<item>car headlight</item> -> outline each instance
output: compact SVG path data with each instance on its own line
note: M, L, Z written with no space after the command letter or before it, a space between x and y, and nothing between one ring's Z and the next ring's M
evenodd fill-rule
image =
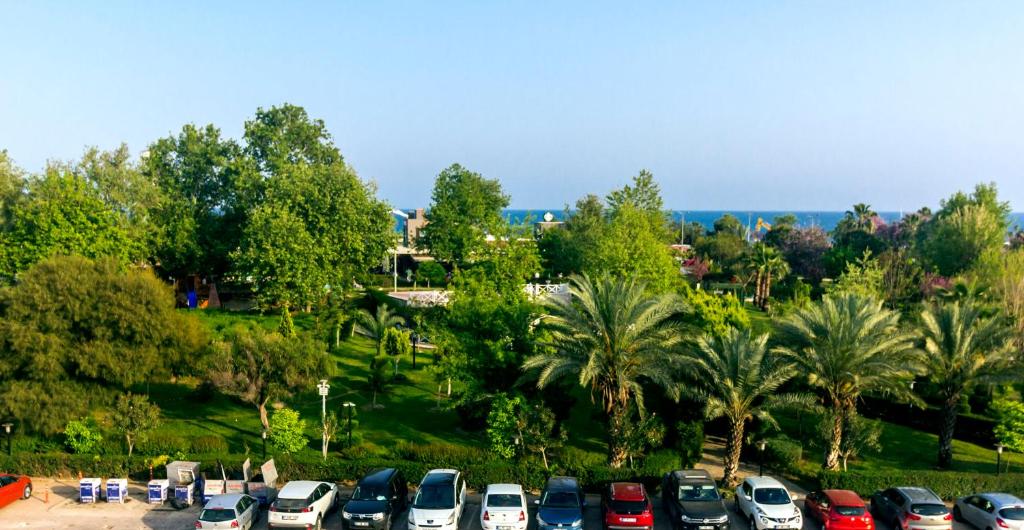
M686 523L699 522L699 520L690 517L684 514L682 515L681 516L681 521Z
M376 513L372 515L372 519L375 521L379 521L384 519L384 514L382 513Z
M413 510L409 510L408 515L408 521L409 525L415 525L415 519L414 515L415 511Z
M581 527L583 524L583 520L582 518L574 521L572 524L573 527Z
M352 514L344 511L342 513L342 517L345 519L350 519L352 516Z
M796 517L800 517L801 515L801 513L798 507L794 506L794 516Z
M452 512L448 518L447 523L448 525L454 524L455 520L455 512Z
M717 518L711 519L711 522L716 523L723 523L728 522L728 515L724 515Z

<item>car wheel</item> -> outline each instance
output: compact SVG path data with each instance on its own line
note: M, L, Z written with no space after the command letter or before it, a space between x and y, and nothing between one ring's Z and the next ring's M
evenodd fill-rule
M31 496L32 492L32 488L31 484L29 484L25 486L23 493L22 499L29 499Z
M322 516L318 515L314 527L315 530L322 530Z
M953 516L954 520L958 522L962 522L963 520L962 514L960 509L959 506L954 506L953 511Z
M902 525L898 519L895 519L891 524L891 530L902 530Z
M755 520L753 517L749 517L749 529L752 530L758 530L756 524Z

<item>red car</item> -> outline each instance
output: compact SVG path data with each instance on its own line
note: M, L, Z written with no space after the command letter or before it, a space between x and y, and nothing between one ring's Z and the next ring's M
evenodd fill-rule
M856 493L846 490L823 490L809 493L805 500L805 510L809 517L818 522L822 530L875 530L874 521L864 502Z
M27 499L31 497L32 489L32 483L28 476L24 476L5 474L0 474L0 507L3 507L19 499Z
M635 530L640 529L653 530L654 523L653 514L653 507L642 483L611 483L602 496L602 504L603 526L604 530Z

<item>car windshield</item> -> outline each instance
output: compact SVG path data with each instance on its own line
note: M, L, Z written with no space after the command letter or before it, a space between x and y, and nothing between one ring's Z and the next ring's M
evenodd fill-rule
M708 484L704 485L700 484L685 484L679 486L679 501L716 501L720 499L717 489L714 485Z
M938 504L915 504L911 506L911 512L916 515L933 516L945 515L948 514L948 510L944 505Z
M491 507L499 508L522 507L522 499L520 495L516 494L488 494L486 501L486 506Z
M759 488L754 490L754 501L759 504L768 505L781 505L790 503L791 501L787 491L782 488Z
M352 500L364 501L381 500L386 500L383 489L379 486L368 486L360 485L355 488L352 496Z
M1017 506L1015 507L1010 507L999 510L999 514L1002 518L1010 520L1019 521L1024 520L1024 507Z
M221 508L219 509L204 509L200 515L199 520L205 522L227 522L235 519L234 511L226 508Z
M553 507L574 508L579 507L579 500L577 494L574 492L562 491L549 491L544 494L541 504L542 506Z
M308 505L307 499L299 499L279 498L275 501L275 505L279 508L284 509L299 509L306 508Z
M864 515L865 511L865 507L845 506L835 506L834 510L838 515L845 516L859 516Z
M455 507L454 490L452 484L438 484L434 485L428 485L420 487L414 499L414 508L425 509L450 509Z

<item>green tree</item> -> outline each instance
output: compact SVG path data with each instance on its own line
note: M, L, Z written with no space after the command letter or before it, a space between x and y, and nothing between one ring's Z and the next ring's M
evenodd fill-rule
M382 344L382 348L384 353L393 359L394 367L394 376L398 377L400 359L405 356L411 354L411 345L410 332L391 327L385 329Z
M297 453L307 446L308 440L305 434L306 428L306 422L297 411L287 408L283 408L273 412L270 418L268 440L271 446L284 454Z
M885 273L878 260L871 257L870 251L866 251L858 260L847 263L845 272L831 285L827 289L828 294L835 297L849 295L854 295L865 298L872 298L883 302L885 291Z
M549 463L550 452L555 451L562 447L568 438L568 433L563 429L559 430L554 412L545 406L542 401L523 403L516 419L516 425L524 450L540 455L546 470L550 470Z
M102 441L103 437L97 424L92 418L84 418L81 420L72 420L68 422L64 430L65 442L68 448L75 454L89 454L94 452Z
M717 336L722 336L728 333L731 328L746 329L750 327L750 318L739 299L732 293L717 295L701 289L695 289L684 283L682 290L683 299L692 310L692 320L694 325L702 331Z
M738 482L737 471L747 422L756 418L771 425L776 424L770 412L775 407L799 403L803 398L798 395L780 392L780 388L797 373L793 365L767 352L768 335L755 336L748 330L731 329L723 335L703 335L687 355L685 369L694 385L693 390L706 399L705 415L709 419L724 417L729 423L729 432L724 460L723 484L730 488Z
M330 377L333 366L324 345L304 333L293 337L285 337L275 332L267 332L258 327L233 329L228 343L221 346L221 358L214 366L210 377L224 389L257 408L264 429L270 429L266 407L269 400L287 398L297 391L310 388L317 380ZM224 373L224 366L230 367L230 371Z
M516 454L518 445L515 438L519 435L519 414L523 404L522 398L518 396L510 397L503 393L499 393L492 401L490 410L488 414L486 431L491 451L505 459L512 459Z
M377 409L377 400L378 394L386 394L389 390L389 384L393 381L388 372L390 361L385 355L378 355L372 359L367 378L368 387L372 394L372 408Z
M882 425L880 421L866 419L856 414L850 414L843 421L842 441L840 449L840 458L843 471L847 470L848 459L855 459L866 451L879 452L882 448L880 440L882 432ZM835 419L829 414L824 414L818 428L822 439L828 439L831 435Z
M665 435L665 428L663 422L654 414L643 416L633 417L625 423L622 435L622 446L627 460L632 469L635 465L634 460L641 457L650 449L661 445Z
M157 405L150 402L147 396L134 394L129 393L118 396L112 411L111 421L113 429L124 437L128 450L128 457L130 458L136 443L145 441L148 436L161 422L160 409Z
M679 346L682 339L676 318L685 308L676 296L647 294L645 284L635 279L615 279L607 275L594 282L588 277L573 276L570 281L571 299L550 298L545 302L550 316L542 322L550 334L552 351L539 353L528 358L522 367L527 370L538 370L538 387L543 388L568 375L599 396L603 410L609 420L609 463L619 468L628 456L623 437L631 408L634 404L641 413L645 411L642 381L663 389L671 396L678 397L679 389L674 378L679 358L669 353Z
M915 336L899 327L899 314L882 307L881 301L855 295L830 296L792 315L779 325L780 353L790 359L802 372L811 386L822 391L828 408L832 410L833 426L824 460L824 468L831 470L838 469L842 442L842 429L844 420L856 411L857 400L864 393L879 393L898 399L916 400L909 388L909 382L918 370L919 355L914 346Z
M1000 399L993 402L992 407L992 412L997 419L997 423L994 429L994 434L1001 444L1011 451L1024 452L1024 403L1007 399Z
M0 393L0 416L13 417L31 430L47 433L58 433L70 419L84 415L100 396L158 378L197 373L204 360L208 342L206 330L193 316L176 311L174 299L169 287L147 270L124 269L113 259L93 260L69 255L44 260L22 274L17 285L0 290L0 380L4 380L4 392Z
M640 171L637 176L633 177L633 186L627 185L620 189L610 192L607 198L609 210L614 213L626 204L655 216L664 216L664 206L659 186L654 180L653 174L645 169Z
M1002 247L1008 233L1010 208L1007 202L999 201L995 184L978 184L970 195L958 192L942 202L941 207L920 231L920 252L928 263L944 276L952 276L971 268L986 251L997 250Z
M322 454L323 458L326 459L330 442L335 439L341 431L342 421L334 411L328 411L322 425L322 441L323 439Z
M1015 337L1016 348L1020 351L1024 351L1024 282L1020 282L1024 275L1024 249L1017 249L1006 252L998 251L990 251L985 254L977 267L974 276L978 283L991 286L992 298L998 302L1003 313L1009 321Z
M387 330L405 324L404 318L397 314L393 313L388 304L381 303L377 307L375 312L371 314L368 310L361 309L356 313L355 317L358 329L367 336L375 340L376 344L376 355L383 355L385 335Z
M597 247L591 250L594 254L592 269L583 271L593 275L608 274L620 278L634 276L645 283L651 292L664 293L681 283L682 278L679 265L675 261L665 240L663 227L656 223L657 217L636 208L628 202L621 205L611 213L605 232L599 241Z
M755 284L754 305L763 310L767 309L770 296L772 280L781 280L789 271L789 266L778 250L763 243L757 243L747 258L747 266L753 274Z
M427 261L422 263L417 267L415 275L416 281L425 283L428 288L433 284L437 286L441 285L445 280L447 273L443 266L433 261Z
M509 205L509 196L503 193L500 183L496 180L487 179L457 164L453 164L437 175L432 195L432 202L426 214L427 221L416 244L418 248L426 249L438 260L461 267L473 260L474 254L484 248L486 235L494 233L504 222L500 212Z
M1019 380L1020 373L1011 337L1001 319L984 317L976 302L969 301L929 305L921 313L924 367L931 381L936 384L942 402L943 420L939 433L938 463L940 467L949 467L952 463L952 443L960 402L974 385L1005 381Z
M278 333L285 337L290 338L296 337L296 329L291 314L290 309L287 305L283 305L281 309L281 319L279 324Z

